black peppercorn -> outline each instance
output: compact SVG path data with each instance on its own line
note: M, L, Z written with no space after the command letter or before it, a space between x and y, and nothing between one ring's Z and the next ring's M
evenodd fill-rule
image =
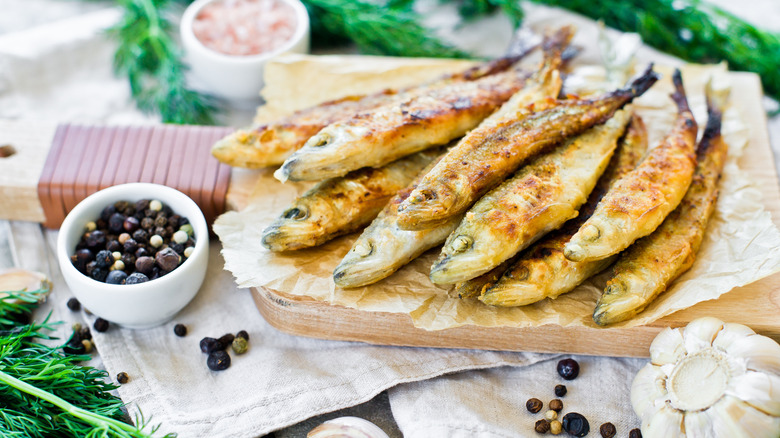
M134 206L136 211L143 211L148 208L150 200L146 199L142 199L137 201L136 201Z
M167 224L167 218L164 213L160 212L161 213L158 213L154 221L155 226L157 227L164 228Z
M615 426L611 423L608 422L601 425L599 430L602 437L605 438L613 438L616 434L616 430Z
M132 237L137 243L142 244L147 243L148 241L148 233L143 229L138 228L140 229L137 229L133 232Z
M112 233L118 234L122 232L125 218L121 213L115 213L110 216L108 223L108 230Z
M123 228L126 232L131 233L135 232L140 226L140 221L136 218L132 216L128 216L124 221L123 224Z
M529 412L533 413L537 413L542 409L543 405L542 401L536 398L530 398L526 403L526 407Z
M219 371L227 369L231 365L231 360L229 355L226 351L222 350L215 350L210 353L207 360L207 364L208 368L214 371Z
M154 261L151 257L145 256L136 258L135 267L137 271L148 276L152 274L152 270L154 266Z
M155 217L157 213L157 211L150 208L146 208L144 211L144 216L153 220L154 220Z
M127 373L125 372L121 372L117 374L116 378L118 383L123 384L127 383L129 381L129 377Z
M237 332L235 336L239 338L243 338L248 341L249 340L249 336L246 330L239 330L241 331Z
M550 423L545 419L540 419L542 420L538 420L535 424L534 430L538 433L542 434L546 434L550 429Z
M113 252L122 251L123 247L121 243L117 240L110 240L106 245L106 249L111 252Z
M154 219L148 217L144 217L140 222L141 228L147 231L151 231L151 230L154 226Z
M89 328L90 327L84 326L82 327L81 327L78 333L81 340L91 340L92 338L91 332Z
M106 222L108 222L111 216L115 213L116 213L116 209L114 205L111 205L107 206L102 210L100 215L100 219Z
M136 241L134 239L130 238L125 241L123 247L125 252L130 253L135 253L137 249L138 245Z
M136 258L140 258L145 256L149 256L150 254L148 248L144 247L139 247L135 252L134 254Z
M105 282L108 284L123 284L128 276L124 271L120 270L113 270L115 271L110 271L106 277Z
M210 337L204 337L199 343L201 351L205 353L211 353L212 351L223 350L225 347L221 345L217 339Z
M89 276L91 276L93 270L97 267L95 261L92 261L86 264L85 273Z
M106 237L104 233L99 229L89 233L86 238L86 244L88 248L95 250L99 250L105 247L106 241Z
M126 271L127 270L135 266L136 260L135 256L131 254L127 253L123 253L121 259L125 266Z
M233 334L228 333L218 338L218 340L223 347L224 348L225 348L231 344L235 337Z
M114 263L114 259L111 251L107 250L101 250L96 254L95 259L96 267L101 268L108 268Z
M76 311L80 310L81 306L79 300L74 297L69 299L66 304L68 308L72 311Z
M561 400L557 399L552 399L549 404L549 408L554 411L559 412L563 409L563 405Z
M575 412L571 412L566 414L563 418L562 423L563 429L569 434L578 437L584 437L589 433L590 429L588 420L580 414Z
M89 275L95 280L100 282L104 282L109 272L108 268L102 268L95 266L91 271Z
M70 340L63 348L63 350L66 354L77 355L84 354L86 353L86 349L82 341L78 336L73 336Z
M174 250L170 248L166 248L158 252L155 256L155 263L162 271L169 272L175 269L179 264L181 260L181 256L174 251Z
M634 428L636 429L632 429L629 433L629 438L642 438L642 434L640 429L638 428Z
M177 214L172 214L168 219L168 225L172 226L174 228L178 229L179 225L179 221L181 217Z
M94 256L93 252L88 249L79 249L74 256L75 256L74 266L81 272L86 272L86 265L90 262L94 260Z
M110 323L106 320L102 318L97 318L94 323L93 326L94 329L99 332L104 332L108 330L109 328Z
M567 380L571 380L575 379L578 375L579 371L579 365L577 361L569 358L570 359L564 359L558 362L557 367L557 371L561 377Z
M176 242L172 243L171 243L169 247L170 248L176 252L178 254L182 255L184 251L185 248L183 244L175 243Z
M143 283L149 281L149 277L141 273L137 272L129 275L125 280L125 284L128 285Z
M187 334L187 328L185 325L181 324L176 324L173 330L176 336L183 337Z
M556 385L554 389L554 392L557 397L562 397L566 395L567 391L567 389L565 385Z
M116 211L120 211L120 212L126 208L130 205L128 201L121 200L114 203L114 209L115 207Z

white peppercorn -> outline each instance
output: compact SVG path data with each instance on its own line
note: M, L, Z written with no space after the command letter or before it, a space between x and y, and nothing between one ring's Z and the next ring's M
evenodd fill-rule
M160 247L163 243L163 239L160 235L154 234L149 240L150 245L156 248Z

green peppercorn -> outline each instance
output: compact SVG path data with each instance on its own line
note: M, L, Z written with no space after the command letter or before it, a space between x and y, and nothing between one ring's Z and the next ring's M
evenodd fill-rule
M191 224L188 223L181 226L180 225L179 231L183 231L187 233L189 236L193 236L194 232L194 230Z
M232 347L233 351L237 354L243 354L247 351L248 347L248 343L246 339L241 337L237 337L233 339L232 343Z

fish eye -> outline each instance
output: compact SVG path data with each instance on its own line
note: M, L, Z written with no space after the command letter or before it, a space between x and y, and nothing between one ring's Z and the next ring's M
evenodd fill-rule
M456 253L462 252L466 250L472 245L473 241L471 237L464 235L458 235L453 241L451 245L452 250Z
M369 255L373 252L373 244L370 242L359 242L353 249L355 253L361 257L365 257Z
M283 213L283 218L287 219L291 219L300 220L306 218L308 215L306 210L295 207L290 209Z
M316 142L312 145L315 147L319 147L326 146L332 139L331 135L326 134L322 133L317 136Z
M525 266L521 266L511 270L507 273L507 277L511 278L511 279L519 281L523 281L527 279L529 275L529 269Z

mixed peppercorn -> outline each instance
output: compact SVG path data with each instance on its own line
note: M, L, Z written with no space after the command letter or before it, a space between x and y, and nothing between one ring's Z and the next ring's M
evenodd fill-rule
M556 435L566 432L569 436L586 437L590 431L590 425L586 417L576 412L570 412L564 415L562 419L558 420L559 413L563 410L563 403L561 399L557 398L549 402L548 409L544 414L544 418L535 422L534 429L538 434L545 434L549 432ZM556 369L559 375L566 380L572 380L578 377L580 370L579 364L576 360L569 358L558 361ZM540 412L545 404L538 398L531 398L526 403L526 409L530 412L535 414ZM617 432L616 427L608 422L601 425L599 429L600 435L604 438L613 438ZM564 397L568 393L566 385L555 385L554 392L557 397ZM634 429L629 432L629 438L641 438L641 430Z
M235 335L228 333L219 338L205 337L200 341L200 348L202 352L208 354L207 361L208 368L214 371L220 371L228 368L231 364L231 359L226 350L230 346L236 354L244 354L248 348L249 335L245 330L241 330Z
M174 213L171 208L156 200L143 199L133 203L126 201L119 201L104 208L97 220L86 224L86 231L77 245L75 254L70 257L74 267L84 274L98 281L114 284L138 284L161 277L175 270L194 251L195 241L192 227L187 218Z

